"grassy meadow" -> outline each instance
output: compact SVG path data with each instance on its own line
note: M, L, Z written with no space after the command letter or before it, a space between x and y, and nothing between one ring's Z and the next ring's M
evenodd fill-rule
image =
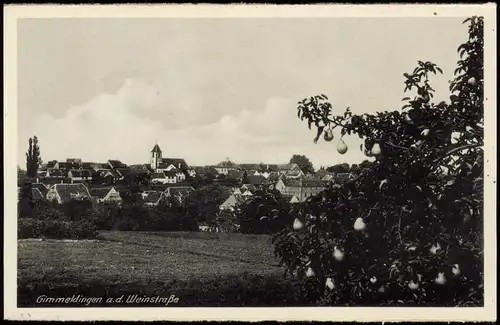
M301 304L292 289L293 282L282 277L284 269L279 266L273 255L273 249L270 236L217 233L173 232L101 232L97 241L69 241L47 240L39 241L19 240L18 245L18 306L41 306L35 302L38 296L63 297L74 295L106 297L116 297L122 295L139 295L168 297L173 294L180 299L176 306L205 306L280 305ZM70 305L49 305L56 307L75 307Z

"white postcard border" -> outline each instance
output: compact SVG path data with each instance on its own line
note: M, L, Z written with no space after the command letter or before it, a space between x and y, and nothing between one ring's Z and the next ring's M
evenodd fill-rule
M11 320L183 320L226 320L255 321L265 320L348 321L496 321L496 123L496 3L479 5L193 5L111 5L107 6L93 5L32 5L4 6L4 199L4 302L5 318ZM301 17L329 18L335 17L466 17L477 15L485 17L485 58L484 62L485 94L485 169L484 189L485 207L484 233L485 279L485 308L412 308L394 307L375 308L354 307L350 308L330 307L242 308L175 308L171 307L159 308L17 308L17 231L16 208L17 96L17 42L16 27L18 18L82 18L86 17L117 18L161 18L221 18L228 17L249 18L264 17L268 18Z

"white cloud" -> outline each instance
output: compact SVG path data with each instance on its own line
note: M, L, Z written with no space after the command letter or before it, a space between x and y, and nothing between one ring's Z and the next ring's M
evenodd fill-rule
M103 94L83 105L71 107L63 118L55 118L49 115L43 115L34 121L34 127L37 132L44 160L63 159L70 157L79 157L86 161L105 161L109 159L120 159L127 163L135 163L148 162L149 151L157 140L162 148L165 156L183 157L191 164L212 164L228 157L239 162L267 162L272 163L287 162L294 153L306 154L318 166L324 164L332 164L340 161L332 143L311 143L316 131L307 129L307 124L297 118L295 100L284 98L269 98L263 108L252 111L245 109L221 116L216 122L203 125L195 125L183 122L189 119L188 112L177 112L172 109L168 123L152 118L162 107L162 98L157 93L155 86L136 80L126 79L120 89L114 94ZM361 157L351 148L342 161L358 161ZM350 147L354 147L354 141L350 138L345 141ZM169 128L168 125L185 125L181 127Z

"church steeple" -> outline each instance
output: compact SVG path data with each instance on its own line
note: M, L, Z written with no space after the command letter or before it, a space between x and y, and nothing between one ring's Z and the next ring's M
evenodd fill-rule
M162 153L162 152L159 146L157 145L159 144L155 144L155 145L151 151L151 153Z
M152 169L155 170L157 169L162 158L162 152L160 148L157 143L156 143L152 150L151 151L150 160L150 164Z

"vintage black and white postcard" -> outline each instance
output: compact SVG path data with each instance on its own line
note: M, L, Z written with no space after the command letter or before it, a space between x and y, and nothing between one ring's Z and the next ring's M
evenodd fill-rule
M242 5L5 6L4 45L4 136L5 314L8 319L39 320L176 320L481 321L496 320L496 4L475 5L322 5L296 6Z

